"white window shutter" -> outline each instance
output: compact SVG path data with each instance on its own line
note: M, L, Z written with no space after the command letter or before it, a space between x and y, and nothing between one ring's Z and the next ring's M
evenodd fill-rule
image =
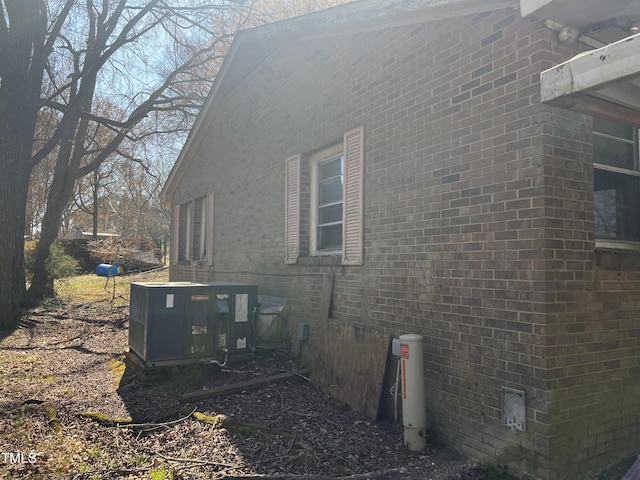
M343 214L343 230L342 263L346 265L363 265L363 188L364 166L364 127L360 127L345 133L344 138L344 185Z
M290 264L295 264L298 259L300 251L300 156L297 155L286 159L286 176L285 211L286 215L285 222L285 263Z
M214 212L214 193L212 192L207 195L206 216L206 257L207 265L213 265L214 232L214 221L215 217Z
M180 220L179 216L180 210L180 206L176 205L173 209L173 236L171 244L171 264L176 265L178 264L179 252L179 237L180 229L179 231L180 224Z

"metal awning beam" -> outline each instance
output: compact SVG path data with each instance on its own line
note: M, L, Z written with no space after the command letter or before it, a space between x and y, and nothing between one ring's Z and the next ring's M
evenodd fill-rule
M640 127L640 33L601 48L584 53L541 73L541 102L547 103L596 115L625 121Z

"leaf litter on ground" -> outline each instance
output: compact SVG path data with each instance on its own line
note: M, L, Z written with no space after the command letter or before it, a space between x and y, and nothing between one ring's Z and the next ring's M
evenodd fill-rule
M255 359L226 368L193 366L142 374L127 361L129 283L133 281L168 281L167 269L122 277L107 285L104 277L85 275L57 282L58 297L24 313L22 327L0 335L0 479L189 479L264 478L321 480L331 478L381 478L449 480L481 480L485 471L432 439L424 452L409 452L402 444L402 426L389 420L374 422L343 405L334 402L312 384L301 379L249 391L187 403L180 400L182 394L294 370L302 367L289 353L280 351L257 351ZM246 429L218 426L197 419L222 415ZM116 421L102 423L97 417Z

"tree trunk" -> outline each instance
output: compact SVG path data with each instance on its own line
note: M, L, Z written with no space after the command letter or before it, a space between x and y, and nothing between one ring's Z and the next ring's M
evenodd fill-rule
M23 2L15 2L1 14L8 13L11 19L9 31L5 29L0 50L0 167L2 171L0 176L0 260L3 264L0 268L0 328L13 328L18 318L21 305L25 298L24 240L26 208L30 174L32 169L32 149L37 115L40 105L40 93L45 57L41 54L47 26L46 5L42 2L30 0Z
M63 213L72 195L73 181L69 179L67 175L60 175L57 168L53 180L47 201L46 209L43 218L39 242L36 251L32 281L28 291L29 298L38 300L55 295L54 280L47 269L47 261L51 246L57 238ZM58 158L58 163L62 162Z
M31 284L28 291L29 298L33 300L40 300L48 297L52 297L55 293L54 288L54 281L49 272L47 266L47 260L49 256L50 248L56 237L55 235L52 240L49 235L43 235L42 233L37 245L33 267ZM43 223L43 234L44 232L44 221Z
M23 170L22 165L14 165L13 167L3 168L3 172L0 176L0 227L2 233L0 239L0 290L0 328L13 328L19 315L19 310L25 295L24 242L26 204L26 196L28 188L29 176ZM2 156L11 154L3 148Z
M30 172L31 146L32 130L26 114L18 108L19 99L14 98L15 93L21 90L10 79L4 81L0 91L0 132L6 132L6 135L0 135L0 167L2 171L0 177L0 261L0 328L10 328L14 326L19 314L19 309L25 297L24 241L26 209Z
M93 204L92 209L92 237L95 241L97 239L98 231L99 209L99 186L100 180L98 171L96 170L93 174L93 181L91 185L92 189Z

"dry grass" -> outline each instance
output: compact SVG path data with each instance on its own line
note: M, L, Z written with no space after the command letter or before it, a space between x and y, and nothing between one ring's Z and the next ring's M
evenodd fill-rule
M59 299L69 306L77 306L94 307L96 310L129 307L130 282L165 282L169 280L169 268L164 268L146 272L127 275L122 275L111 278L103 277L92 274L82 275L56 280L55 289Z
M127 413L118 391L126 367L123 354L126 348L126 322L131 282L147 281L168 282L168 268L142 273L118 276L109 279L92 274L81 275L56 281L56 298L26 312L20 327L13 332L0 332L0 451L23 455L16 461L0 456L0 479L90 479L128 477L119 474L104 475L122 462L129 466L125 455L120 456L117 448L110 450L111 440L101 438L105 433L77 415L79 411L89 408L104 410L108 415L123 416ZM147 473L130 478L150 478Z

